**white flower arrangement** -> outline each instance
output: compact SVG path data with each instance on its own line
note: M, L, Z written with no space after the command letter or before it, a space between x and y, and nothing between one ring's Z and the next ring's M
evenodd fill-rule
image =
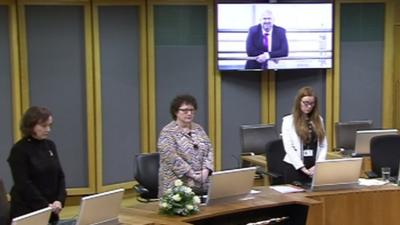
M178 179L174 182L174 186L166 191L160 200L159 206L160 208L160 213L164 214L173 215L178 215L185 216L193 214L199 212L200 198L195 194L190 187L184 186L182 181Z

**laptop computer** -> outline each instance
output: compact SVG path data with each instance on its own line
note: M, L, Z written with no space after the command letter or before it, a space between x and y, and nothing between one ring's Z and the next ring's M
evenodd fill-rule
M310 191L335 190L340 189L353 188L358 186L358 180L360 176L362 163L362 158L345 158L343 159L337 159L321 161L316 162L314 175L311 184Z
M206 201L206 205L217 203L223 201L228 201L237 200L246 197L250 192L253 186L256 169L256 167L248 167L244 168L228 170L214 172L210 177L210 183L208 189L207 197Z
M81 199L81 202L79 215L75 225L116 225L120 224L118 220L118 216L124 192L124 189L119 189L111 191L88 196Z
M362 156L369 155L370 153L370 142L372 138L376 136L398 134L398 130L396 129L379 129L375 130L360 130L356 132L356 137L355 148L354 152L351 156Z
M12 219L12 225L46 225L48 224L51 213L51 208L49 207L48 207L41 209L18 217Z
M373 137L383 135L398 134L398 130L396 129L372 129L368 130L361 130L355 131L355 145L354 149L343 149L341 150L341 154L345 156L355 157L368 156L370 153L370 141Z

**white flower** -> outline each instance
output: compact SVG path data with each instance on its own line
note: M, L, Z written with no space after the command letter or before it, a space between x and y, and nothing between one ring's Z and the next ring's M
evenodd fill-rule
M170 188L166 190L165 193L166 194L168 194L172 193L172 189Z
M190 187L184 187L183 191L188 194L191 194L192 190Z
M176 179L178 180L175 180L174 184L177 188L178 187L183 185L183 183L180 179Z
M198 196L194 196L193 199L194 204L200 204L201 202L199 197Z
M161 208L167 208L168 207L168 203L164 202L161 202L160 205Z
M199 197L195 195L195 194L191 188L183 184L181 180L178 179L174 181L174 186L166 191L161 198L159 203L159 207L160 213L171 215L180 215L184 216L193 214L199 211L199 205L201 201Z
M176 194L172 196L172 198L174 201L179 202L181 200L181 196L178 194Z

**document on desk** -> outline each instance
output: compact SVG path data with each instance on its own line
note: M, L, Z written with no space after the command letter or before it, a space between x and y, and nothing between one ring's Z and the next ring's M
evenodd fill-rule
M366 186L376 186L383 185L389 183L389 181L385 181L377 179L369 179L359 178L359 185Z
M273 186L270 186L270 188L281 193L289 193L304 192L305 190L299 187L295 187L291 185L277 185Z

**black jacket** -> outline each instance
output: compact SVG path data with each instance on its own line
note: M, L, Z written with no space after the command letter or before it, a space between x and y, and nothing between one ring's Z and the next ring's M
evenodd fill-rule
M14 182L11 192L11 202L10 213L12 218L40 209L46 207L55 201L59 201L64 205L66 195L64 174L60 163L54 142L48 139L38 140L30 137L20 139L12 148L8 160L11 170ZM52 214L50 220L51 222L59 220L58 215Z

